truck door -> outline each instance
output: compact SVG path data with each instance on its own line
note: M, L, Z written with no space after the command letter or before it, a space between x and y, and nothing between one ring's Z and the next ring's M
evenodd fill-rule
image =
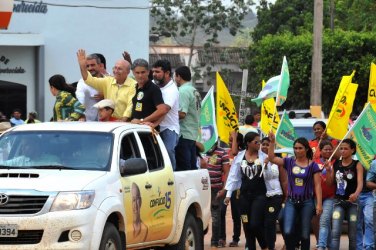
M149 229L151 234L149 240L157 240L166 239L171 233L173 225L175 197L175 188L173 171L168 154L160 137L150 132L138 132L139 137L143 147L148 166L149 173L148 174L149 179L153 193L149 203L150 215L152 218L152 225Z
M154 193L150 186L149 176L147 173L141 174L123 177L121 181L123 187L125 211L126 213L126 233L127 245L141 243L150 241L152 221L149 205ZM139 158L144 157L141 153L140 144L136 138L137 137L134 133L130 133L122 137L120 151L119 161L126 160L130 158Z

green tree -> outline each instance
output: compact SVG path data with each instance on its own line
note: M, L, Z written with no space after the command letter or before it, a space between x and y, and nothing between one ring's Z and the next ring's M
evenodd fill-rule
M195 48L200 40L204 40L203 48L207 49L211 48L215 45L221 43L218 39L218 33L226 29L231 35L235 36L241 26L241 21L250 10L250 6L253 4L252 0L231 0L230 5L224 5L221 0L152 0L151 13L152 17L156 19L156 25L151 28L151 33L165 34L168 33L180 44L190 47L190 56L187 64L190 66ZM197 37L200 30L204 32L205 37Z
M289 89L288 96L283 108L308 108L310 105L310 88L312 45L312 33L307 32L296 36L291 33L286 33L279 35L268 35L258 42L252 45L250 49L250 79L251 85L248 89L257 94L261 88L260 83L262 79L268 80L271 77L279 74L283 56L286 55L289 67L291 84ZM371 61L376 62L376 34L373 32L367 32L360 33L352 31L348 31L336 30L333 32L325 30L323 40L323 68L322 89L324 94L322 101L323 109L326 114L330 111L342 76L351 74L352 70L357 70L353 82L359 84L354 106L354 111L359 113L367 99L370 65Z
M270 34L280 34L286 32L290 32L296 36L304 31L312 31L313 27L313 0L308 0L304 1L298 0L277 0L274 4L270 3L266 0L261 0L257 10L258 23L253 32L252 35L253 40L256 42L262 39L265 35Z
M352 30L360 32L363 31L376 31L376 1L372 0L332 0L335 4L335 15L334 22L335 27L340 28L346 30Z

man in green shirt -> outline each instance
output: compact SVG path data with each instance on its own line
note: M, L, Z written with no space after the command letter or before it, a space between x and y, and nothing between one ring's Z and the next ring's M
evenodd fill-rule
M179 118L180 130L179 141L176 150L176 170L179 171L197 169L196 160L196 148L195 143L199 134L200 125L201 99L200 94L193 85L191 81L191 74L190 69L186 66L180 66L175 71L175 81L179 88Z

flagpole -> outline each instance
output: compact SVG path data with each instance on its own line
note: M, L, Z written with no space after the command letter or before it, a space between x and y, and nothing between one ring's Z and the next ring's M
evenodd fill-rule
M281 90L282 82L282 74L284 69L283 65L285 61L285 57L284 55L281 69L280 77L281 76L279 80L277 92L276 99L276 107L278 102L279 104L278 98L279 100L279 95Z
M352 131L355 126L359 121L361 117L362 117L369 107L370 105L369 101L366 105L366 106L358 117L354 123L345 135L342 140L341 139L337 146L328 160L330 162L332 158L338 149L343 140L347 138L348 136Z
M286 111L285 109L281 118L281 120L277 128L276 133L276 138L279 132L280 128L280 127L284 118ZM274 144L277 145L277 143Z

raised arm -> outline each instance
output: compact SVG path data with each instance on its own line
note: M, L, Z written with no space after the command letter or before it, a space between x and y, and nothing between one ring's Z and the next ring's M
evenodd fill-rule
M85 50L81 49L79 49L77 53L77 59L79 64L82 77L84 81L86 80L88 76L88 72L86 66L86 54Z
M275 136L273 132L270 132L269 135L270 142L268 150L268 155L269 161L273 163L278 165L279 166L283 166L284 164L284 162L282 158L275 156L274 150L275 148Z

